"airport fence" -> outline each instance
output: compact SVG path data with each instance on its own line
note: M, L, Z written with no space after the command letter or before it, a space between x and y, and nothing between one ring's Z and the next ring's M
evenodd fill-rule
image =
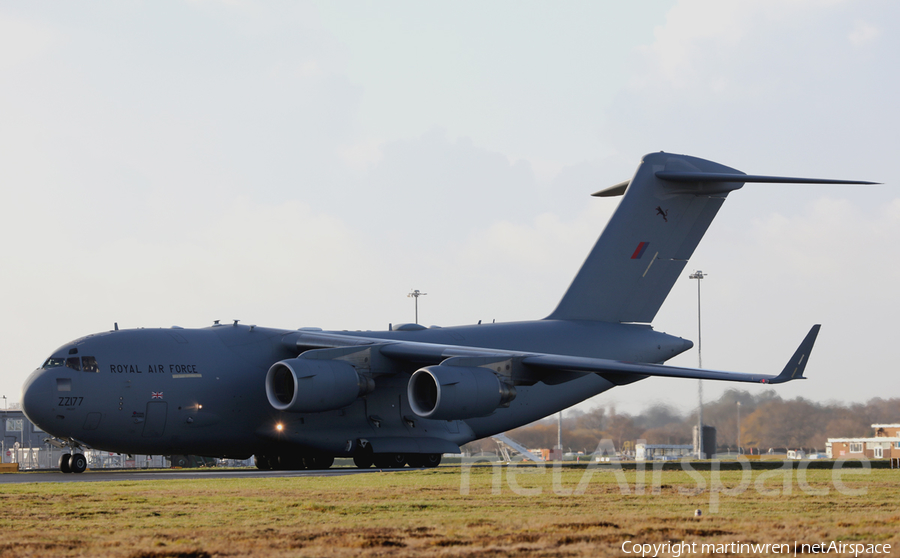
M131 456L96 450L86 450L84 454L88 462L88 469L136 469L165 468L170 467L170 462L165 456L159 456L135 455ZM19 470L51 470L58 469L60 456L70 452L54 447L48 448L11 448L6 451L3 459L3 463L19 463Z

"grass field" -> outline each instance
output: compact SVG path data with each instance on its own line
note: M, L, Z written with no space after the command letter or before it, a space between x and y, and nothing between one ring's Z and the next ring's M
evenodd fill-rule
M0 494L0 556L109 556L136 557L300 556L622 556L625 540L633 544L697 543L694 552L662 552L658 555L702 555L700 544L761 543L831 543L892 544L889 556L900 556L900 470L847 471L836 484L831 470L789 471L657 471L588 471L583 468L541 469L444 466L436 469L332 477L223 480L173 480L76 483L6 484ZM755 554L738 549L737 555Z

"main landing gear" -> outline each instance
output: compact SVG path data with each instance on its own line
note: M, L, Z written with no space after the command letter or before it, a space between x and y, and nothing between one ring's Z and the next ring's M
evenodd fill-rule
M380 469L385 469L402 468L407 465L412 468L429 468L436 467L441 463L442 454L423 454L381 453L368 453L364 452L358 454L353 458L355 465L359 468L368 468L374 466Z
M381 469L389 469L402 468L407 465L412 468L429 468L436 467L441 463L442 454L438 453L427 454L417 453L371 453L371 445L367 445L366 448L354 455L353 460L356 467L364 469L374 467ZM255 455L254 460L256 467L261 470L324 470L329 468L333 465L335 458L329 455L315 455L275 454L273 455Z
M372 445L368 440L360 439L353 457L353 461L358 468L365 469L374 466L380 469L389 469L402 468L407 465L412 468L429 468L436 467L441 463L442 454L438 453L375 453Z
M291 455L282 454L280 455L255 455L254 459L256 467L261 470L301 470L305 469L314 470L324 470L330 468L334 462L334 456L318 455L311 456Z

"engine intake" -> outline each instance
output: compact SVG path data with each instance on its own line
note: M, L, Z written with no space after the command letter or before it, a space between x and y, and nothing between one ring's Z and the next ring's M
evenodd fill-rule
M348 406L360 396L375 388L371 379L358 373L352 365L343 361L296 358L277 362L268 369L266 380L266 394L271 405L277 410L292 412L321 412L339 409Z
M408 396L411 408L415 414L423 418L442 420L454 420L486 416L492 413L501 406L507 406L516 396L515 388L502 380L494 373L488 369L479 367L465 367L437 365L418 369L411 377L408 386Z

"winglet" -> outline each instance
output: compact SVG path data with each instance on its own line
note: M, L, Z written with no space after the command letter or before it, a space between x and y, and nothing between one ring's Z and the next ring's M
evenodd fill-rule
M769 380L761 380L765 383L777 384L797 379L805 379L803 375L810 354L820 329L820 324L816 324L811 329L783 370L778 376Z

